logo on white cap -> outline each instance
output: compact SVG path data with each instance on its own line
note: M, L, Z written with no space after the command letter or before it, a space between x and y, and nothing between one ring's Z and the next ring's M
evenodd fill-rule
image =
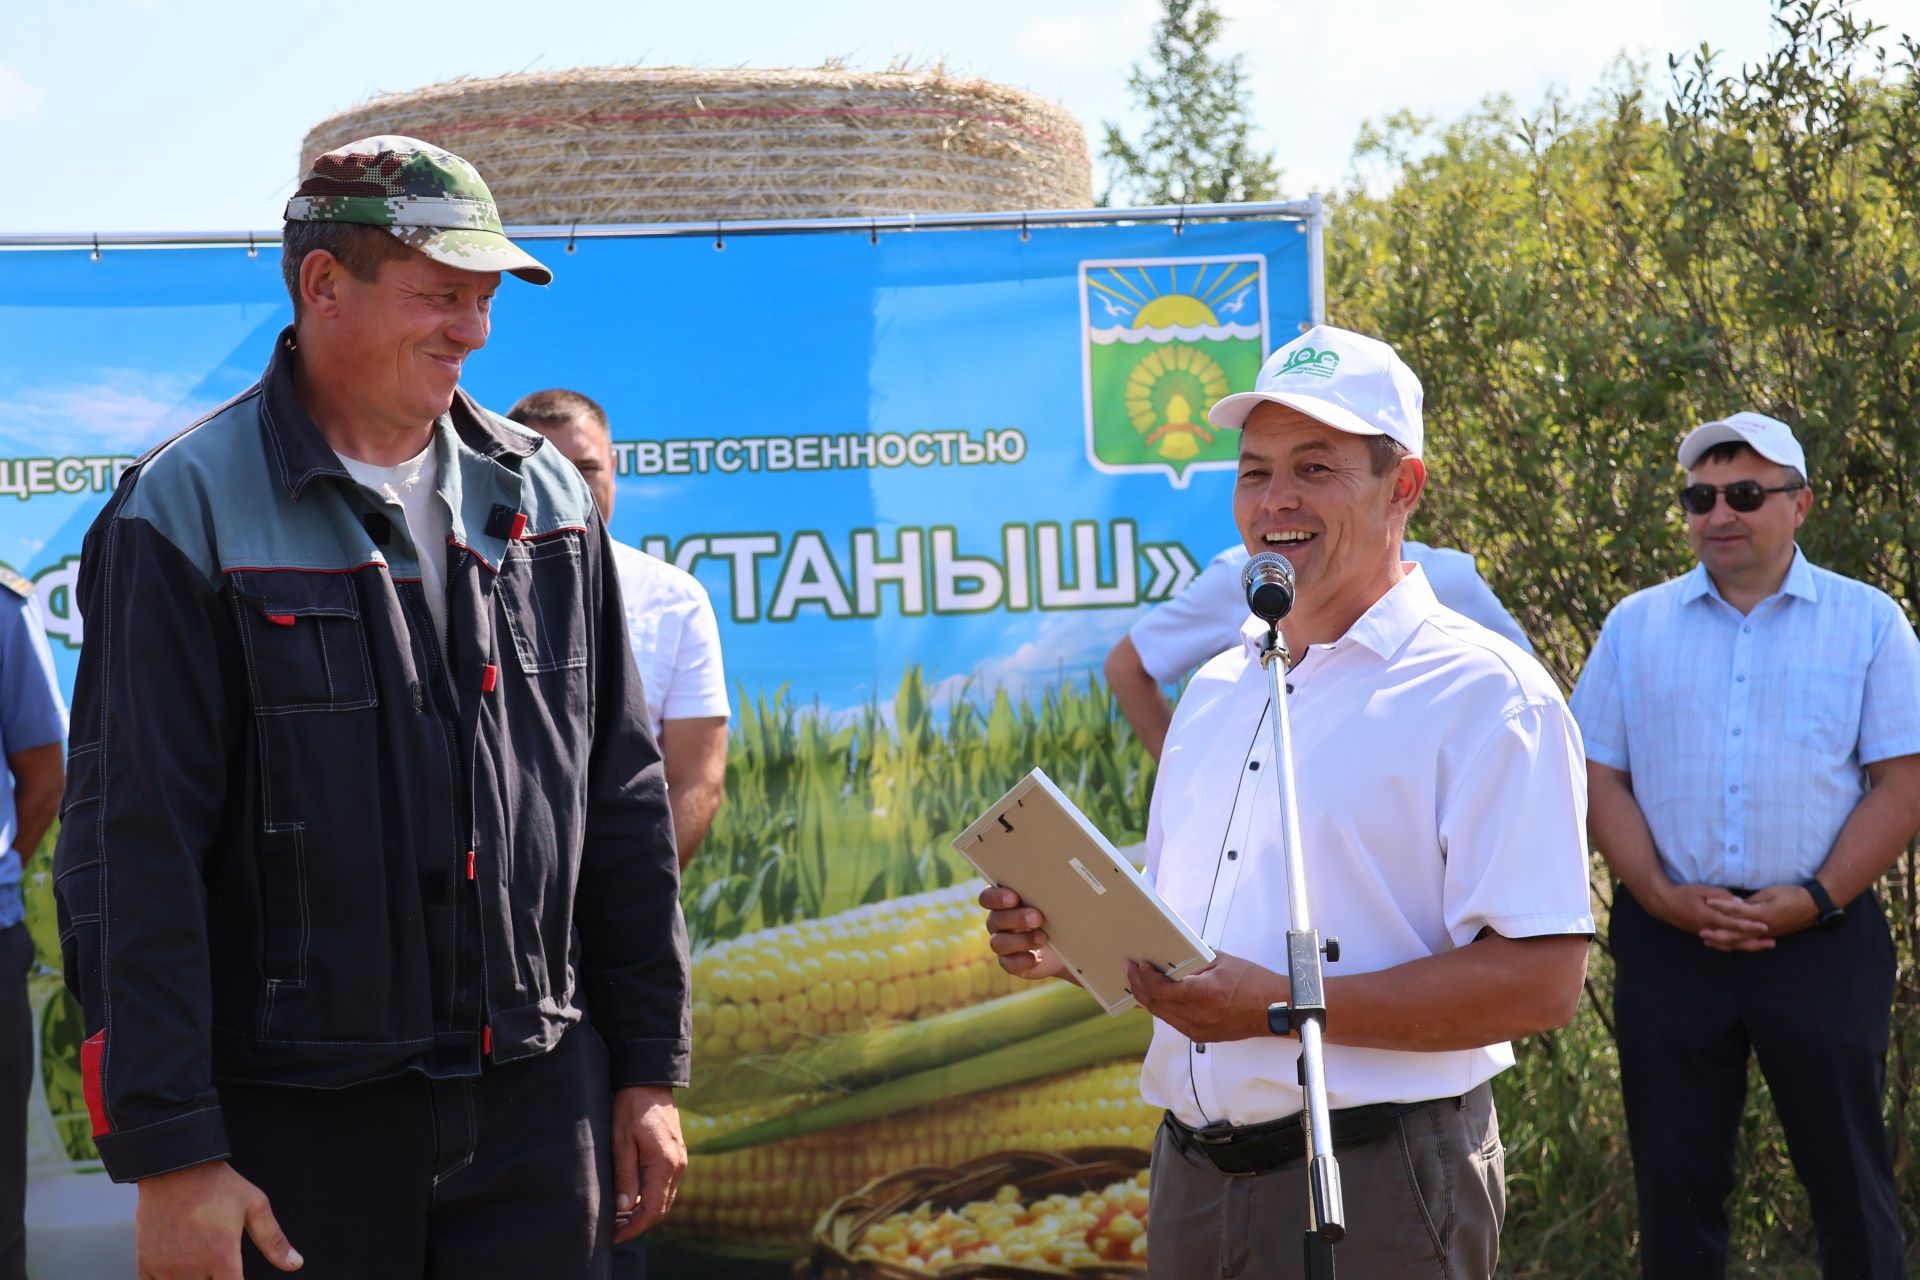
M1337 372L1340 361L1339 355L1332 351L1317 351L1311 347L1302 347L1288 354L1286 362L1275 377L1297 372L1330 379Z
M1280 403L1331 427L1358 435L1384 435L1403 445L1413 457L1423 454L1422 387L1417 377L1385 342L1331 326L1320 324L1273 353L1263 365L1252 390L1218 399L1207 415L1211 425L1232 431L1241 428L1252 411L1261 403Z

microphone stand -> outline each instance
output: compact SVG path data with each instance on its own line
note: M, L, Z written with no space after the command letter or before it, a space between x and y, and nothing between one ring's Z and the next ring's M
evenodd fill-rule
M1326 1013L1322 960L1336 961L1340 952L1337 938L1323 940L1311 924L1299 825L1289 712L1283 675L1290 657L1276 620L1271 622L1260 660L1268 675L1274 716L1273 726L1291 926L1286 936L1290 982L1289 1021L1300 1041L1299 1073L1304 1096L1303 1121L1308 1158L1309 1212L1303 1247L1308 1280L1331 1280L1334 1275L1334 1245L1346 1236L1338 1161L1334 1154L1325 1078L1323 1038Z

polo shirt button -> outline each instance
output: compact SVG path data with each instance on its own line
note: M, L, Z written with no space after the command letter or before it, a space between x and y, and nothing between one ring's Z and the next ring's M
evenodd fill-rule
M1251 761L1248 765L1249 771L1257 771L1260 767L1259 761Z
M1731 736L1738 737L1742 735L1742 729L1738 727L1734 727L1731 731Z
M1208 1047L1203 1043L1195 1045L1195 1051L1200 1054L1206 1053Z
M1729 792L1732 794L1738 794L1740 790L1740 787L1737 783L1729 786Z
M1753 627L1749 624L1745 624L1742 629L1743 633L1751 633Z
M1743 673L1735 677L1737 683L1743 683L1746 681L1746 677Z
M1226 855L1229 860L1233 860L1237 859L1237 850L1228 850Z

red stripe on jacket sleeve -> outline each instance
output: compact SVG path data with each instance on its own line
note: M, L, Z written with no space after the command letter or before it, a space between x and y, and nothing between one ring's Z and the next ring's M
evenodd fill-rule
M105 1045L105 1029L83 1040L81 1048L81 1068L84 1098L90 1115L93 1135L97 1137L110 1134L111 1128L105 1106L101 1071Z

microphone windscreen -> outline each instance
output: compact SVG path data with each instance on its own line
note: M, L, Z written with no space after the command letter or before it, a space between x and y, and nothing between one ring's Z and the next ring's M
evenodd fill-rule
M1292 565L1285 557L1273 552L1262 552L1253 556L1242 570L1241 580L1249 611L1271 624L1276 623L1291 610L1295 593L1295 573Z

